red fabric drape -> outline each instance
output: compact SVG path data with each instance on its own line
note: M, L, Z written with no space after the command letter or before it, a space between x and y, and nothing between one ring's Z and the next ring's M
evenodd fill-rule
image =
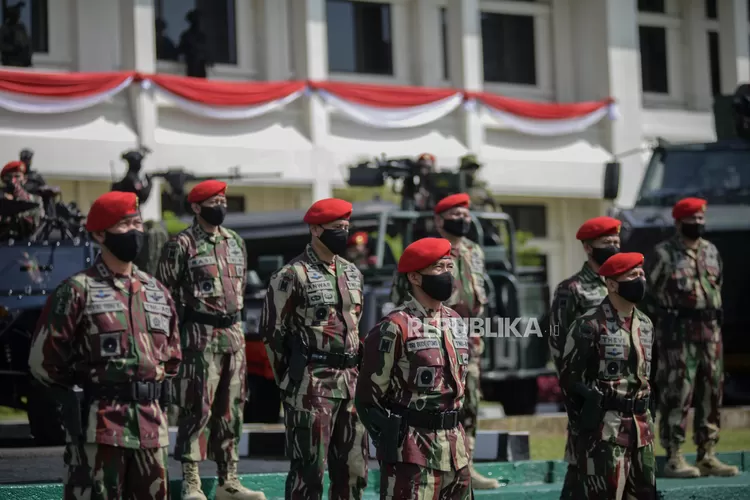
M39 72L0 70L0 91L10 93L41 97L64 98L81 98L103 93L113 89L120 85L129 78L136 76L134 72L79 73L43 73Z
M344 100L367 106L387 108L406 108L429 104L451 97L460 91L453 89L441 89L418 87L383 85L361 84L338 82L309 82L310 88L314 90L323 90Z
M468 94L487 106L515 115L531 119L546 120L556 120L584 116L612 103L612 99L575 103L545 103L522 100L482 92Z
M186 77L171 75L149 75L144 77L168 92L187 100L206 105L221 106L250 106L262 104L284 98L305 88L305 83L300 81L268 82L230 82Z

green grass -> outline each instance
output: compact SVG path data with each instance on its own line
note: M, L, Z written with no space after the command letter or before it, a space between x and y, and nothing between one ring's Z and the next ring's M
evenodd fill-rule
M564 435L554 435L534 434L530 436L531 451L530 449L531 460L562 460L564 455L565 442L566 438ZM750 429L727 429L721 431L720 440L716 448L716 452L729 452L750 450ZM685 453L696 453L695 446L692 442L692 436L688 436L688 441L685 445L682 451ZM656 455L666 455L665 451L660 444L656 441Z
M0 406L0 421L17 420L23 420L27 418L26 413L24 411L2 406Z

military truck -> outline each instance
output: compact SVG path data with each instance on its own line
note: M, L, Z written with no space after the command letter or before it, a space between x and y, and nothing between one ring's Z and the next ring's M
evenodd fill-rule
M705 237L717 246L724 264L722 296L724 312L723 330L725 369L724 404L750 404L750 317L747 313L750 309L750 262L745 254L747 244L750 240L750 141L737 135L732 109L733 96L721 96L715 100L714 112L717 141L708 143L670 144L661 140L653 149L633 209L614 208L610 214L622 220L621 243L623 251L639 251L649 258L656 244L674 234L675 229L671 211L674 204L681 198L695 196L706 199L708 203ZM606 165L604 180L604 199L616 200L619 190L620 163L614 161Z

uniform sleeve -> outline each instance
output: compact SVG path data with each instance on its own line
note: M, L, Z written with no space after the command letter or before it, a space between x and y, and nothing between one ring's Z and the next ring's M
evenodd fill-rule
M242 250L245 272L242 277L242 286L241 290L245 291L247 284L248 256L247 249L245 241L236 234L234 235L238 242L240 247Z
M362 361L357 381L355 396L355 405L362 421L366 428L372 433L376 434L380 431L374 425L373 412L387 413L384 403L384 398L389 389L394 366L403 351L402 340L402 335L398 326L386 317L367 334L364 343Z
M718 263L719 270L719 274L717 278L717 286L720 291L723 284L723 260L722 260L720 252L718 252L718 249L715 249Z
M595 327L590 320L584 318L580 318L573 323L566 337L564 349L562 353L559 374L560 385L562 390L568 394L572 394L577 383L586 383L586 371L587 367L590 362L590 356L595 353L594 347L595 341Z
M32 337L29 359L29 364L31 375L45 385L56 384L69 387L75 384L75 374L73 368L74 346L75 338L85 306L84 290L70 279L60 285L48 299L39 319Z
M158 264L155 277L168 289L175 302L180 303L182 299L180 295L180 281L183 277L182 274L185 266L184 262L185 258L185 250L177 237L171 239L164 247L161 257Z
M281 383L288 367L288 360L286 355L285 342L295 309L294 302L295 290L299 284L293 269L287 267L274 274L271 279L264 302L261 316L260 331L277 384Z
M179 321L174 301L170 296L169 304L172 314L170 324L170 333L167 349L168 359L165 365L165 370L167 378L171 378L176 376L182 359L181 344L180 338Z
M565 282L559 284L555 291L553 301L550 309L549 322L549 336L550 354L556 366L559 364L559 360L565 347L564 343L571 325L576 318L576 305L575 296L571 291L567 283Z

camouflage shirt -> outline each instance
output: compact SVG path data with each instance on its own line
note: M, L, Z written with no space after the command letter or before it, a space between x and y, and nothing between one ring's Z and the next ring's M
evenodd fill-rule
M151 276L133 267L133 277L114 276L99 257L91 268L64 281L49 298L39 320L32 341L29 364L32 375L43 383L71 387L75 385L123 383L133 381L161 381L177 374L181 353L175 305L166 288ZM155 448L168 446L167 416L158 402L130 403L93 400L88 408L86 442L129 448Z
M164 246L170 238L165 227L160 222L152 221L144 222L145 244L144 248L133 263L146 272L150 274L156 274L158 267L160 257Z
M307 395L341 399L353 398L359 368L337 369L313 362L308 364L301 382L296 383L288 377L289 344L296 335L308 349L339 354L357 355L360 351L359 322L361 317L363 297L362 288L362 274L355 265L338 256L329 264L319 259L310 244L302 254L283 267L272 276L262 311L261 331L277 383L282 390L295 395Z
M645 271L649 284L649 301L656 306L656 316L668 310L691 309L720 309L722 305L721 289L723 264L717 248L709 241L701 238L696 249L688 248L676 234L675 236L657 245L652 258L646 261ZM717 340L713 337L719 334L719 330L714 325L698 321L683 322L686 337L695 341L706 340Z
M586 446L576 446L576 460L578 464L589 464L585 453L592 441L598 440L615 443L628 448L632 446L643 447L653 442L653 422L649 411L643 414L629 414L611 410L603 413L601 426L593 435L583 432L580 428L582 399L575 390L576 383L581 382L587 387L598 389L605 397L642 398L650 394L649 376L651 368L653 333L652 323L644 313L635 308L630 317L624 317L615 310L609 299L605 298L598 306L585 312L570 328L561 360L560 383L565 393L567 409L571 428L574 434L587 440Z
M19 182L13 185L12 199L18 201L24 201L37 203L37 207L31 209L20 213L11 217L0 217L0 235L20 239L27 239L39 228L43 214L41 197L28 193Z
M365 341L362 367L357 385L356 406L364 425L376 435L369 412L378 411L386 413L395 406L421 411L433 412L460 411L463 406L466 378L469 360L469 344L465 328L453 328L440 320L450 318L460 322L459 316L450 308L443 306L440 311L428 311L409 294L402 305L392 311L367 334ZM441 471L458 470L468 464L468 451L464 428L460 425L454 429L437 431L420 428L409 427L403 443L398 452L399 462L410 463ZM409 326L415 318L420 327ZM383 459L378 449L378 459ZM422 327L424 321L428 326Z
M601 276L591 268L587 261L578 273L560 283L556 288L550 312L551 332L549 338L549 343L551 355L557 369L559 370L560 355L565 346L566 336L573 322L585 312L599 305L607 295L607 289Z
M244 241L234 231L221 227L217 234L207 234L195 220L192 226L171 239L164 247L156 276L171 292L175 301L188 315L190 311L211 315L231 315L243 312L247 259ZM180 324L183 349L190 351L235 352L244 348L244 335L241 320L226 329L189 321L184 321Z

